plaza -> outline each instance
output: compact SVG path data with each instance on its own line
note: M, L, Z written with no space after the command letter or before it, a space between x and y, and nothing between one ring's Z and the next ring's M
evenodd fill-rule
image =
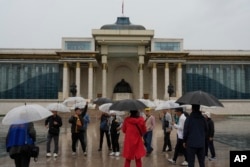
M117 157L113 156L109 156L109 152L105 138L102 152L98 152L99 134L99 119L100 111L92 110L88 110L91 117L91 122L88 128L88 137L87 156L84 155L80 147L78 147L76 156L71 156L71 140L70 125L66 122L70 114L64 115L60 114L63 118L64 121L61 130L59 146L59 154L58 158L46 158L46 130L42 121L35 122L35 127L37 131L40 150L40 154L37 162L31 161L30 167L48 166L46 167L55 166L70 167L68 166L78 167L82 166L89 167L100 166L105 167L123 167L124 163L124 158L121 156ZM229 158L230 151L236 151L250 150L250 137L248 129L250 123L250 117L237 117L221 116L211 115L215 122L215 147L217 160L213 161L206 160L206 167L228 167L230 162L230 156ZM179 166L168 163L167 159L173 156L174 151L170 152L162 153L163 138L163 134L157 112L153 112L156 118L156 126L153 132L153 141L152 143L154 150L151 155L143 158L143 166L148 167L155 166L159 167L174 166ZM3 147L1 147L0 161L1 167L10 167L14 166L14 162L5 151ZM174 146L176 142L176 131L172 130L171 137L172 145ZM1 138L6 134L7 126L0 125L1 131ZM124 137L121 132L120 140L121 152L123 147L123 141ZM184 156L179 156L176 163L179 164L183 161ZM133 162L132 167L136 165ZM195 166L198 166L197 161ZM53 147L53 141L52 143L52 149Z

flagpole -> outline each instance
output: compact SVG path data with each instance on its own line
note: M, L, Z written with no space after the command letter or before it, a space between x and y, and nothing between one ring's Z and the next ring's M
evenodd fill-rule
M122 16L124 16L124 0L122 0Z

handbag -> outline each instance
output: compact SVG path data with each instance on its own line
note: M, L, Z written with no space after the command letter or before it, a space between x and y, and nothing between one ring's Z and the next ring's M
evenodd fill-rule
M33 157L35 162L38 160L39 152L40 151L39 146L36 146L34 142L34 144L27 144L28 142L27 143L28 139L29 136L28 131L26 127L26 141L25 141L27 148L26 146L27 150L27 151L30 157Z
M30 157L33 157L35 162L36 160L37 162L37 159L39 155L39 146L33 145L29 145L29 151Z

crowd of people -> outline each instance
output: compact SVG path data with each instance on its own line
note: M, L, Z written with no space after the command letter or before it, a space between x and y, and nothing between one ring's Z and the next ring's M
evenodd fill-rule
M211 156L208 160L215 160L216 158L215 150L213 142L214 132L214 124L209 112L201 113L199 105L192 105L192 111L188 116L184 111L183 107L180 107L172 109L163 109L159 115L159 120L161 121L163 133L163 141L162 152L169 152L173 151L173 157L168 159L169 163L176 164L177 158L181 155L183 155L183 161L180 165L194 167L195 156L197 156L200 167L205 167L205 158L207 157L210 149ZM141 157L148 156L153 152L152 142L153 132L157 121L152 113L153 109L151 108L145 108L142 112L135 110L131 110L127 116L122 117L115 113L110 113L102 112L100 118L100 132L99 147L97 151L102 151L104 135L105 135L110 157L111 156L118 156L122 155L125 159L124 167L129 167L132 160L135 160L136 167L142 167ZM14 160L17 167L29 167L30 158L27 154L23 154L20 148L21 142L24 144L28 134L29 138L29 143L32 144L36 141L36 134L33 123L27 123L23 124L10 126L6 142L7 151ZM67 120L71 125L71 142L72 155L76 155L77 153L76 149L79 141L84 155L87 156L87 128L90 121L88 113L88 104L87 102L84 108L76 107L72 116ZM62 125L62 119L57 113L57 111L50 111L54 114L46 118L44 126L48 129L46 147L46 157L57 157L59 148L58 147L60 132L60 128ZM172 146L172 142L170 137L172 130L176 130L176 143L174 147ZM124 139L123 148L121 151L120 146L119 138L122 131L124 134ZM54 150L51 149L51 145L52 139L54 142ZM18 138L23 140L15 140Z

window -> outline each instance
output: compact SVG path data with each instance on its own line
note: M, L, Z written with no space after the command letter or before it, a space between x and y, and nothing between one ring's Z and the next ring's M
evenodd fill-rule
M154 50L157 51L178 51L182 50L180 48L180 42L155 42L154 45Z
M205 64L187 64L183 73L183 87L186 92L198 90L202 90L210 93L220 99L250 99L250 65L244 64L236 64L232 65L228 64L218 65L220 64L211 64L213 65Z
M91 41L65 41L65 50L91 50Z
M15 63L2 63L0 66L0 81L1 79L0 88L0 99L58 99L58 93L62 88L62 83L61 79L62 71L58 69L63 67L58 64L31 64L19 63L21 64Z

